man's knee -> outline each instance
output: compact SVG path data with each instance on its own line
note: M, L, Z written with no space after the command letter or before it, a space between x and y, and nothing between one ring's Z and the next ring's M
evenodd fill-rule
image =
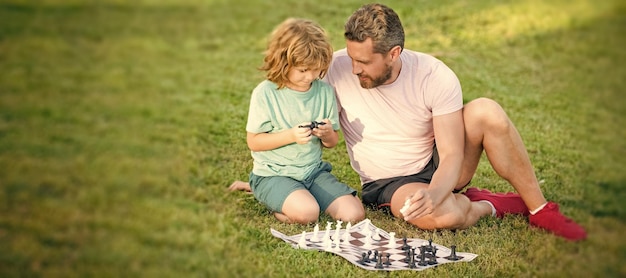
M508 130L511 123L504 109L494 100L487 98L478 98L466 104L464 108L464 119L466 123L466 126L473 127L478 125L489 128L491 130Z

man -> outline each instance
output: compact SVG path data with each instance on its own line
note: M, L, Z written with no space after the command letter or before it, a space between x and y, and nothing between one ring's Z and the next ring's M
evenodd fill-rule
M584 229L560 213L557 204L546 201L540 188L521 137L503 109L492 100L481 98L463 105L461 87L456 75L442 62L429 55L404 49L404 32L399 17L392 9L380 4L367 4L354 12L345 25L346 48L335 53L326 81L335 87L339 106L340 120L352 166L360 176L363 187L362 200L367 205L390 208L391 213L422 229L447 228L465 228L475 224L481 216L492 215L500 217L507 213L529 215L530 224L574 241L587 238ZM453 194L468 185L475 172L484 149L494 170L511 184L519 194L510 193L504 194L469 188L462 194Z

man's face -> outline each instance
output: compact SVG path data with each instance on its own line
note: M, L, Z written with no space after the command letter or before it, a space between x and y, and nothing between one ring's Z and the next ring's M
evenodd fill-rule
M363 42L347 41L347 52L352 60L352 73L358 76L360 84L363 88L370 89L385 84L390 80L392 73L391 58L387 55L373 52L373 45L372 40L369 38Z

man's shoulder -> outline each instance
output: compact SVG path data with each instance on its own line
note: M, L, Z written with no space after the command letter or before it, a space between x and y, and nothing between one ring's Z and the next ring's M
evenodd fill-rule
M408 49L404 49L401 54L408 58L416 61L429 62L433 63L440 62L442 62L440 60L433 55L428 53L416 51Z
M332 61L331 66L332 67L338 66L342 66L346 64L351 65L351 59L347 53L347 52L346 48L344 48L334 52Z

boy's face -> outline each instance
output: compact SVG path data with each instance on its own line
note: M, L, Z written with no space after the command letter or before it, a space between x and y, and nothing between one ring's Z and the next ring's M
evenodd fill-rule
M385 84L390 80L392 73L391 59L389 55L385 55L378 53L374 53L373 48L373 41L368 37L365 41L361 42L352 41L348 40L346 44L347 46L347 52L352 60L352 73L358 76L361 86L367 89L376 87Z
M309 90L312 82L320 76L322 70L316 69L311 69L305 66L295 66L290 69L287 75L288 81L286 87L296 91L305 92Z

